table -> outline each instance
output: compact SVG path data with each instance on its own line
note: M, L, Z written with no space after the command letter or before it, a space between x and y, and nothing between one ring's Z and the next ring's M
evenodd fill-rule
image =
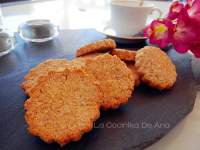
M61 0L44 0L40 2L36 1L29 3L24 2L17 4L17 3L5 5L2 6L2 10L4 17L4 25L8 28L13 31L17 31L17 26L22 22L28 19L41 18L45 18L50 19L61 27L61 29L71 29L94 28L98 29L102 27L109 19L109 8L108 6L109 0L98 0L94 1L86 0L67 1ZM175 128L165 137L157 143L146 149L147 150L183 150L198 150L200 145L199 141L200 137L200 119L199 121L200 113L200 92L198 92L194 109L192 113L187 117ZM199 85L200 74L198 70L200 70L200 61L194 58L192 61L192 66L194 74L197 80L197 84ZM169 3L169 2L148 1L147 3L154 3L158 7L162 8L165 16ZM149 21L154 17L152 16Z

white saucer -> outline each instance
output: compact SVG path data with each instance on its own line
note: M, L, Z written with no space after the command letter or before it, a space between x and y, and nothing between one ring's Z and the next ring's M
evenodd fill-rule
M0 52L0 57L1 57L10 53L13 49L12 47L11 49L4 51Z
M139 43L146 42L147 37L143 36L143 33L142 32L132 36L120 35L117 34L113 28L110 27L106 29L105 28L103 29L98 29L96 30L104 34L108 37L114 39L117 43L124 44Z

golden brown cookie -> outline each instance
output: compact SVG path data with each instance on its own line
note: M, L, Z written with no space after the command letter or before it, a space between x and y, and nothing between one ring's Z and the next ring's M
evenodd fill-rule
M147 46L137 51L135 62L135 65L137 69L141 76L142 81L146 83L151 87L156 88L160 90L168 89L172 87L174 84L176 80L177 75L175 66L165 52L158 48L150 46Z
M110 39L106 39L98 41L95 42L82 47L77 50L76 55L77 57L85 55L90 53L103 52L107 52L115 48L116 48L116 44L114 40Z
M132 62L126 62L127 67L132 71L133 76L135 80L135 86L139 86L141 81L140 80L140 76L136 68L134 63Z
M85 73L81 70L78 69L74 70L67 70L60 72L49 72L47 76L43 77L43 81L34 88L34 92L29 99L25 102L24 106L26 111L25 114L25 118L28 125L28 129L31 134L39 137L43 140L48 143L57 142L62 146L72 141L76 141L80 139L83 134L90 131L93 127L93 122L99 118L100 112L100 102L102 95L95 81L94 77Z
M38 78L41 76L47 75L49 71L61 71L65 70L66 66L68 66L68 61L65 59L49 59L41 63L35 67L30 70L28 74L24 77L24 81L21 86L29 96L31 92L31 90L37 83Z
M86 59L85 62L85 68L86 72L91 73L94 75L99 83L100 89L102 90L104 98L102 100L102 108L105 109L113 108L114 109L118 107L122 104L128 103L128 99L131 95L134 87L134 81L133 76L131 72L127 67L125 63L118 58L117 56L113 56L109 54L104 54L90 59Z
M111 55L115 55L121 59L121 60L128 61L135 61L135 59L136 51L134 51L123 49L114 49L111 51Z
M106 53L90 53L76 58L74 59L83 59L81 58L85 59L94 57L105 54Z

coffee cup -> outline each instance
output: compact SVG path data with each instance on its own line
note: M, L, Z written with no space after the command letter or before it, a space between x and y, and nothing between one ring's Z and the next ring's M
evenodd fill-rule
M141 7L136 1L130 0L112 0L111 3L110 8L111 14L111 18L109 24L105 27L107 28L111 28L115 31L117 35L124 36L132 36L139 33L140 32L144 29L149 15L151 15L154 11L158 12L158 18L160 18L162 14L162 11L158 8L157 8L152 4L146 4L144 3Z

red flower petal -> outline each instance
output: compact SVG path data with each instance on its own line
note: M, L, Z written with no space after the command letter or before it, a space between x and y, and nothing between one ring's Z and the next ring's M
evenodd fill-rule
M152 31L150 26L148 26L144 29L143 33L144 31L144 36L146 37L150 37L152 35Z
M199 36L200 32L200 28L199 30L200 23L198 24L197 25L196 21L189 16L186 9L184 10L182 10L177 20L177 23L176 30L173 36L173 44L175 48L175 50L181 53L184 53L190 50L195 53L195 55L199 54L200 47L200 38Z
M173 20L177 18L179 14L182 10L183 8L184 10L184 6L183 3L182 3L178 0L177 0L173 2L170 6L169 12L167 17L168 19L172 19Z
M144 31L145 36L149 37L149 40L151 44L157 44L159 47L164 48L171 42L173 30L174 26L171 21L172 20L166 19L159 19L152 21L152 22Z
M191 7L194 1L195 0L187 0L186 3L187 1L186 5L187 4L189 8Z
M200 22L200 0L195 0L189 4L188 4L187 8L188 6L188 13L191 18L195 19L195 20Z

